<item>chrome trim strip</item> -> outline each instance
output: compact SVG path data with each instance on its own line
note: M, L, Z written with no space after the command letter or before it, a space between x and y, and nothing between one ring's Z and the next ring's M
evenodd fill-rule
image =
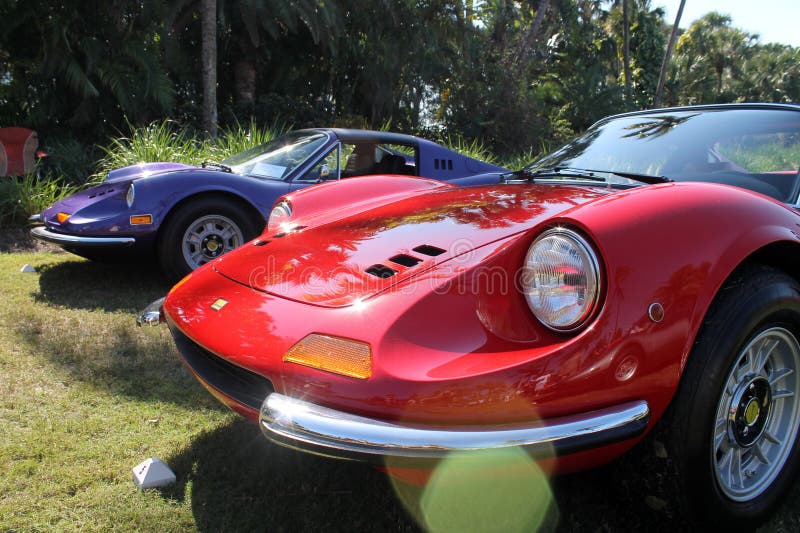
M646 401L634 401L594 411L526 424L470 427L451 429L416 427L367 418L331 409L273 392L263 401L259 422L265 436L279 444L322 455L351 459L374 460L386 456L425 459L442 457L452 452L467 452L521 446L533 453L541 453L546 455L572 453L622 441L642 434L648 424L650 412Z
M28 221L32 223L37 223L42 221L42 218L40 213L39 213L31 215L28 219Z
M43 241L65 246L73 245L88 246L132 246L135 242L135 237L87 237L57 233L49 230L45 227L36 227L31 229L31 235L35 238Z

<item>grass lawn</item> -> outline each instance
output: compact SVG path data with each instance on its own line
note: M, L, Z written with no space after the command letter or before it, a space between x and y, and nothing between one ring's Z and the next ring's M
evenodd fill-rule
M155 272L132 267L94 264L68 254L40 253L0 253L0 505L0 531L106 530L171 531L416 531L424 527L440 531L493 530L509 531L520 525L515 511L533 508L552 491L556 494L544 525L559 531L674 530L669 508L665 509L636 482L650 473L629 459L592 472L564 477L537 487L470 479L471 486L424 491L391 482L384 474L368 466L319 458L280 448L266 441L255 427L226 410L199 386L180 362L166 328L135 328L134 314L169 289ZM152 456L161 458L177 473L177 483L165 489L138 491L131 480L131 467ZM796 531L800 529L800 483L764 531ZM456 464L454 479L459 483L470 474ZM19 273L26 262L38 269L36 274ZM502 515L486 515L487 508L503 509Z

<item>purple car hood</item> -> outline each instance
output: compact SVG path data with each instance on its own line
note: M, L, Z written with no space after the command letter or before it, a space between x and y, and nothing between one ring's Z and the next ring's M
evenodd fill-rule
M147 177L156 174L178 170L184 170L198 168L194 166L180 163L160 162L154 163L142 163L121 168L110 171L104 181L108 183L112 183L137 179Z

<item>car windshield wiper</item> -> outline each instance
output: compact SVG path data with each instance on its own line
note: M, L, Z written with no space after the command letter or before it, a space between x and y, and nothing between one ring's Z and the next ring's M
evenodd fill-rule
M669 178L662 176L620 171L581 169L565 167L549 167L532 171L525 169L519 171L513 172L509 175L503 175L505 181L512 179L524 179L529 181L533 181L538 177L561 177L569 179L579 179L603 182L608 180L596 174L610 174L643 183L650 184L669 183L673 181Z
M592 171L595 172L606 172L614 175L648 184L668 183L673 182L673 180L664 176L617 171Z
M532 182L541 177L587 180L601 182L607 182L605 178L599 176L595 176L593 171L563 167L551 167L533 170L524 169L502 175L503 181L518 180L525 180Z
M232 168L226 165L217 162L209 161L203 161L202 168L211 168L221 170L228 173L233 173Z

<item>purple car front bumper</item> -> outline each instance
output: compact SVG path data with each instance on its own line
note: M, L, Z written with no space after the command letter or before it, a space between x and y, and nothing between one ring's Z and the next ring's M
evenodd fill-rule
M31 235L35 238L39 240L52 243L60 246L93 247L125 247L132 246L137 240L133 237L100 237L82 236L66 234L55 232L43 226L39 226L31 229Z

